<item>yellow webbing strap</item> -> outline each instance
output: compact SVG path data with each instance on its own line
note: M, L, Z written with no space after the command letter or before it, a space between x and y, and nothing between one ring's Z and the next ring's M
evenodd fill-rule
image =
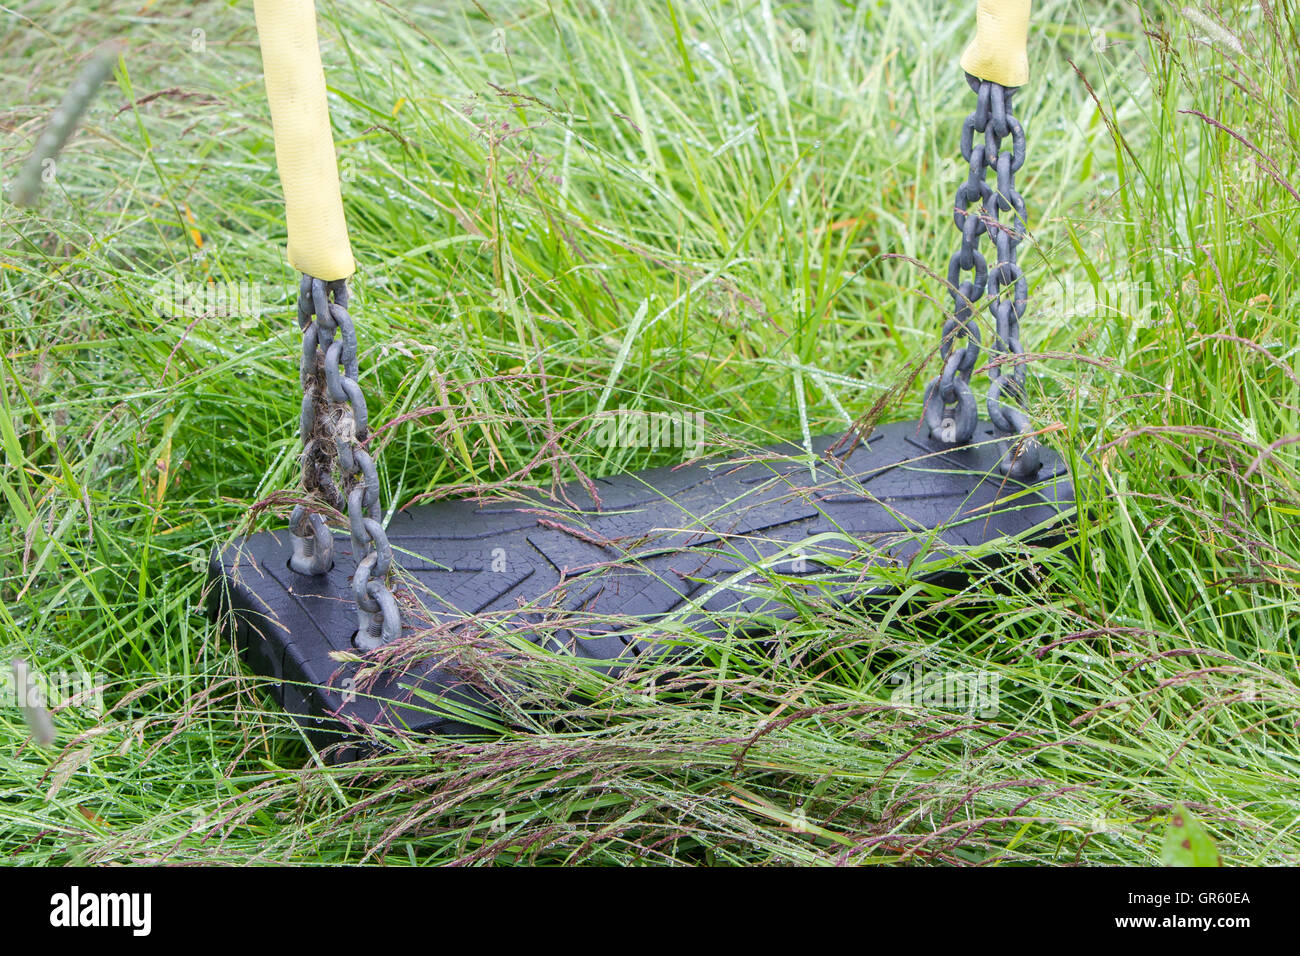
M1028 81L1029 71L1027 52L1027 37L1031 0L978 0L976 37L961 57L962 69L978 78L1010 87L1020 87Z
M274 136L276 159L285 199L288 234L288 258L294 269L326 281L348 278L355 270L343 209L317 35L314 0L255 0L254 4Z

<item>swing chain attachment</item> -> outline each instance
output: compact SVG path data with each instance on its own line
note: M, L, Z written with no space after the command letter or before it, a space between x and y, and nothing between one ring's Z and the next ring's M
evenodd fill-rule
M941 374L929 382L925 390L924 415L932 437L946 444L968 444L973 437L978 421L978 407L969 381L980 353L980 330L975 317L975 307L984 296L988 281L988 265L980 250L980 240L987 230L988 204L993 191L986 178L985 144L973 145L973 130L986 128L989 109L990 92L985 88L980 90L977 108L964 122L962 136L962 154L969 164L969 176L957 190L954 206L954 222L961 236L961 247L950 259L947 272L947 285L953 300L952 314L944 321L940 345ZM963 271L973 274L963 279Z
M973 90L989 89L989 114L985 124L984 160L995 173L996 185L991 197L992 207L987 226L997 256L988 275L989 309L994 321L995 336L991 349L987 411L999 435L1013 436L1005 448L1000 466L1002 473L1019 480L1034 478L1041 465L1039 442L1031 436L1032 424L1024 411L1026 366L1020 338L1020 323L1028 307L1028 280L1017 260L1017 248L1028 232L1026 205L1015 184L1015 174L1023 167L1026 156L1026 138L1023 128L1013 114L1012 101L1015 90L994 83L968 78ZM1013 143L1010 152L1001 148L1008 135ZM1003 213L1011 214L1004 222ZM1012 401L1004 405L1003 397Z
M359 385L355 323L347 310L348 296L346 280L326 281L303 275L300 285L297 316L303 334L300 373L303 395L300 422L302 478L305 490L337 512L346 512L357 566L351 582L358 615L357 648L369 651L396 638L401 632L401 615L395 599L386 582L393 565L393 552L382 524L379 482L375 463L364 447L369 436L367 404ZM323 517L298 504L289 521L294 540L293 570L305 574L325 574L332 566L332 539ZM336 461L339 481L333 476Z
M1004 452L1000 467L1003 474L1021 480L1034 477L1040 468L1040 445L1029 435L1031 424L1023 410L1025 370L1019 327L1028 305L1028 281L1017 260L1017 247L1028 231L1025 202L1015 186L1015 174L1023 167L1026 156L1025 132L1011 110L1015 89L968 75L967 80L976 96L976 107L962 124L961 155L969 165L969 176L957 191L953 220L962 237L961 247L949 262L947 284L953 299L953 313L944 323L940 352L944 364L941 374L926 385L924 415L932 437L947 444L969 444L979 421L969 377L980 355L980 335L974 308L987 291L995 331L987 405L990 418L1000 436L1016 436ZM987 233L991 237L996 259L991 268L979 250L981 238ZM1012 143L1009 151L1002 148L1008 136ZM973 272L973 278L962 279L962 272ZM983 143L977 142L975 133L983 133Z

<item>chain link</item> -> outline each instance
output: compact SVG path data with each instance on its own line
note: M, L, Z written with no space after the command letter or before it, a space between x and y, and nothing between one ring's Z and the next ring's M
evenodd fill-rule
M348 295L346 280L326 281L303 275L298 298L298 321L303 333L300 376L303 393L300 420L302 479L307 492L338 512L346 512L357 566L351 582L358 615L357 646L368 651L399 636L402 618L395 599L386 582L394 557L381 521L379 481L374 461L363 447L369 433L367 403L358 383L358 353L355 325L347 309ZM291 567L302 574L322 574L332 567L332 538L322 516L299 504L289 519L295 547Z
M978 422L978 407L969 381L980 353L980 331L974 311L987 289L988 265L980 250L981 237L987 232L988 206L993 194L986 176L985 144L974 145L974 130L985 130L988 120L990 94L988 88L980 88L976 108L964 121L962 136L962 155L968 164L968 176L957 191L954 207L954 222L961 237L961 246L948 262L947 283L953 302L952 313L944 323L940 347L942 373L927 384L924 402L924 416L932 437L947 444L966 444L971 440ZM972 273L969 278L961 278L964 272Z
M980 335L974 309L987 290L995 333L990 348L991 357L1010 356L991 365L987 407L991 421L1001 436L1015 436L1002 456L1001 472L1017 479L1033 478L1040 466L1039 445L1028 433L1032 426L1023 410L1025 369L1019 324L1027 309L1029 283L1017 260L1017 249L1027 230L1026 206L1015 185L1015 174L1023 167L1026 155L1025 133L1011 108L1015 90L969 76L967 80L976 96L976 107L963 123L960 154L968 164L968 178L957 190L953 221L961 235L961 246L949 262L947 281L953 300L952 314L944 323L940 352L944 364L941 374L926 385L923 416L933 438L948 444L967 444L978 425L978 413L969 377L979 357ZM996 260L991 268L980 251L981 238L990 236ZM1006 138L1011 137L1011 150L1002 149Z
M1023 128L1013 114L1013 90L996 84L972 82L972 88L989 86L990 104L986 135L985 158L994 172L996 184L992 198L992 217L986 224L996 252L996 263L989 273L989 309L994 321L995 337L990 349L991 357L1006 356L1008 360L990 365L987 407L991 420L1000 435L1014 436L1004 451L1000 470L1016 479L1031 479L1040 468L1040 445L1030 434L1033 427L1023 409L1026 399L1024 386L1026 370L1020 338L1020 323L1028 307L1028 281L1017 260L1017 248L1028 232L1026 205L1015 184L1016 173L1023 167L1026 156L1026 140ZM1010 151L1001 149L1008 135L1013 143Z

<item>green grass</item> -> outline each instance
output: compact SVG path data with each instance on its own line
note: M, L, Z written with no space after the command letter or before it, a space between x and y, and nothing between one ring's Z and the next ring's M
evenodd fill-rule
M987 579L882 619L801 600L769 649L738 639L708 646L696 665L611 682L537 651L497 664L506 680L525 667L539 697L582 688L590 699L496 740L395 740L389 756L327 768L200 612L205 554L245 530L284 522L276 495L296 485L297 326L252 13L248 4L118 2L90 20L57 3L28 0L2 37L0 179L11 180L81 61L109 34L129 38L125 67L99 96L35 211L0 205L0 493L0 650L49 672L86 670L105 681L103 714L74 702L55 711L56 742L38 747L15 707L0 707L0 859L7 862L1068 863L1156 863L1175 801L1199 818L1228 864L1300 863L1297 641L1300 637L1300 444L1277 444L1300 433L1300 9L1295 2L1185 4L1035 3L1032 81L1017 100L1031 143L1021 183L1033 236L1021 252L1035 295L1024 344L1054 357L1032 367L1032 418L1088 473L1077 551L1017 552L1029 574L1008 592ZM886 396L885 418L915 419L942 318L940 271L957 240L948 211L963 170L952 159L970 95L955 61L972 29L973 10L928 0L883 3L557 2L397 4L320 0L321 31L354 250L364 385L381 432L386 503L671 463L680 451L600 448L588 435L599 407L704 412L716 447L837 431ZM247 318L161 318L149 308L155 282L254 282L263 308ZM916 665L935 673L996 675L1002 699L992 717L890 699Z

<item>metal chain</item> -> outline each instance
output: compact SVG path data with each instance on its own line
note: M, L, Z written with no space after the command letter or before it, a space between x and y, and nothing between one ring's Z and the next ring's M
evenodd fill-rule
M988 265L980 250L980 239L985 234L992 189L986 178L985 144L973 146L973 130L986 128L989 110L990 91L982 86L978 91L977 108L963 123L962 154L969 164L968 178L958 189L954 206L954 222L961 235L961 248L950 258L946 281L953 299L952 313L944 323L940 348L943 370L925 387L924 416L932 437L947 444L967 444L972 439L978 422L978 407L969 381L980 353L980 330L975 318L975 306L985 294L988 277ZM973 277L962 279L962 272L971 272ZM965 343L959 350L954 348L959 340Z
M1017 248L1027 231L1026 206L1015 185L1015 174L1023 167L1026 156L1025 133L1012 111L1013 89L969 76L967 80L976 96L976 107L963 124L960 152L969 165L969 177L958 190L953 218L962 238L961 247L949 262L948 283L954 301L953 314L944 324L941 352L943 371L926 386L924 416L933 438L948 444L966 444L972 439L979 418L969 380L979 354L980 340L974 306L988 290L995 333L990 355L1013 357L991 365L987 407L991 421L1001 436L1016 436L1002 454L1001 472L1019 480L1033 477L1040 468L1039 444L1027 434L1032 429L1023 407L1025 370L1020 339L1020 323L1028 304L1028 281L1017 261ZM987 234L992 238L996 261L991 269L979 251L981 237ZM1002 150L1006 137L1011 137L1011 151ZM973 272L973 279L960 279L963 271ZM958 338L966 342L960 350L953 350ZM983 143L976 143L976 132L985 135ZM990 170L994 175L994 185L987 180ZM1006 222L1001 218L1006 211L1012 214ZM970 207L979 199L978 213ZM1002 404L1005 397L1016 404Z
M992 356L1006 356L1011 360L990 365L987 404L989 416L1000 436L1014 436L1005 449L1001 464L1002 473L1017 479L1030 479L1040 468L1040 444L1029 434L1033 428L1022 407L1027 402L1024 387L1026 368L1020 338L1020 322L1028 307L1028 281L1017 261L1017 248L1027 233L1026 205L1015 185L1015 174L1023 167L1026 156L1026 135L1014 115L1012 102L1015 90L971 79L972 88L978 89L986 86L990 89L989 110L986 127L985 161L995 174L996 184L992 200L992 219L986 224L996 251L996 263L989 273L990 312L994 320L995 336L990 351ZM1002 145L1010 135L1013 149L1004 152ZM1003 221L1003 213L1011 213L1009 220ZM1013 404L1003 404L1003 398L1010 399Z
M356 568L352 582L358 617L357 647L369 650L395 639L401 632L401 614L386 581L394 559L381 519L379 480L374 462L363 446L369 434L366 401L358 383L357 342L354 323L347 309L348 295L346 280L325 281L304 275L299 288L298 317L303 334L300 373L303 395L300 422L303 488L335 510L347 513ZM323 574L332 567L332 538L323 517L299 504L289 519L295 547L290 567L302 574ZM337 460L339 481L333 476Z

